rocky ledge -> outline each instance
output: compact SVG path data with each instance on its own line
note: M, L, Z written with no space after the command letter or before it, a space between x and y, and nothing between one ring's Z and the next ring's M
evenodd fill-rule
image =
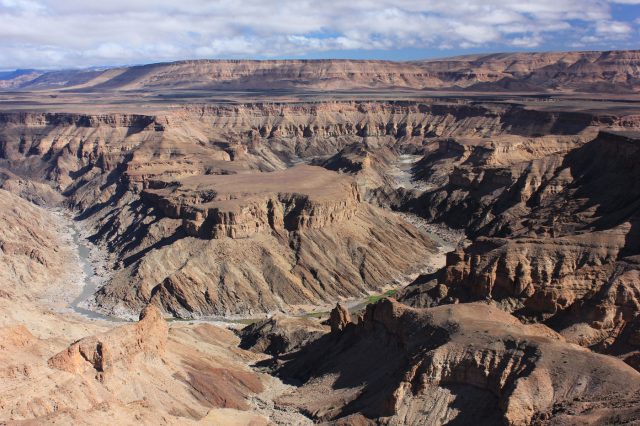
M144 190L142 194L143 200L161 210L163 214L171 218L183 220L183 226L188 235L204 238L246 238L255 233L270 229L277 231L307 229L318 229L335 222L347 220L352 217L361 198L356 186L351 178L314 166L302 165L279 172L229 175L213 175L189 177L173 183L156 182L155 186L161 187Z

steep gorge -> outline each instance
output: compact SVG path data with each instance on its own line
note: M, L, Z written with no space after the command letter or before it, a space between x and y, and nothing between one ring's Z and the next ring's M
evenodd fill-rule
M124 114L4 113L0 116L0 166L22 177L52 184L95 232L94 241L109 248L115 269L112 280L96 295L95 307L117 315L134 316L150 301L176 316L251 314L333 302L337 298L355 297L385 288L395 280L421 270L433 254L434 245L422 231L381 206L390 204L473 232L489 225L488 214L466 207L475 198L456 190L453 199L440 190L405 194L389 185L388 168L400 152L427 154L416 173L432 180L445 179L453 186L475 188L490 192L519 176L521 164L544 157L542 167L550 168L553 160L586 143L601 127L624 128L636 126L633 116L543 110L501 103L471 102L461 99L447 102L331 102L315 104L251 104L223 106L187 105L155 115ZM498 204L492 198L487 206L509 207L509 190ZM339 166L348 152L358 169ZM513 168L512 177L500 169L502 162ZM530 193L538 183L522 181ZM496 228L508 226L495 221L490 226ZM303 162L326 166L294 165ZM467 215L478 219L466 222Z
M0 422L99 424L288 424L377 425L468 424L634 424L640 421L640 167L638 51L481 54L425 62L339 61L189 61L108 69L16 74L0 84L18 91L0 93L0 354ZM111 317L89 316L72 308L93 287L84 285L72 232L60 209L75 215L77 230L108 254L106 282L85 304Z

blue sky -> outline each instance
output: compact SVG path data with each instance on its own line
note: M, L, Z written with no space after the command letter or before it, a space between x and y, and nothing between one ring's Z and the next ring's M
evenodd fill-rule
M309 58L341 58L407 60L452 56L461 54L517 51L640 49L640 0L394 0L294 0L269 1L209 0L0 0L0 69L29 68L62 68L132 64L200 58L245 58L256 59Z

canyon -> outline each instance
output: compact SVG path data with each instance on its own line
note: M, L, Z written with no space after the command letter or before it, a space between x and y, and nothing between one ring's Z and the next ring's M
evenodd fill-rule
M422 62L342 61L189 61L112 69L20 73L4 78L0 98L0 350L0 422L96 424L359 424L631 424L640 421L640 167L639 53L632 51L480 55ZM89 254L77 250L84 243Z

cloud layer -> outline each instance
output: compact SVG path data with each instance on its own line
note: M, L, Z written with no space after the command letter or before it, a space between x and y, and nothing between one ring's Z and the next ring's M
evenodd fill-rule
M395 58L393 53L402 49L409 58L429 54L443 56L463 50L564 49L628 47L639 42L640 0L538 0L534 2L518 0L348 0L286 0L282 1L198 0L114 0L104 1L74 0L0 0L0 69L20 67L66 67L138 63L193 58L228 58L315 57L332 56L340 52L371 52L371 56ZM625 8L625 17L615 16L615 8Z

